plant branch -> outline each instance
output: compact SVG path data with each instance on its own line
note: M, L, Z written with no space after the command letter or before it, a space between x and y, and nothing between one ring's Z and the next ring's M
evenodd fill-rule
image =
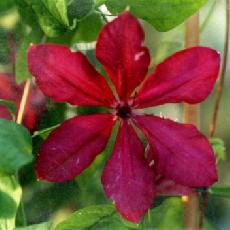
M201 201L200 213L199 228L202 229L203 229L203 222L206 208L207 204L208 196L208 188L205 188L203 192L202 190L201 197L202 200Z
M184 196L183 195L182 200L184 204L184 229L189 230L198 230L199 228L199 199L198 194L199 193L195 192L190 196ZM199 44L199 15L198 13L190 17L186 23L185 43L185 47L187 48L191 47L196 46ZM198 105L194 105L184 104L184 122L187 123L193 124L198 127L199 127L200 106Z
M223 92L225 80L226 75L228 58L229 44L229 33L230 27L229 29L230 23L230 0L226 0L226 23L225 42L224 46L223 63L222 68L220 76L220 79L217 91L217 94L214 106L212 118L210 126L210 137L213 137L215 133L216 129L217 118L221 100Z
M27 101L29 94L30 87L31 81L31 79L28 79L25 84L22 97L21 100L18 113L16 121L16 123L21 124L22 124L23 118L25 111L25 109Z
M28 100L30 87L31 81L31 79L28 79L25 84L22 96L20 103L20 104L17 116L16 123L21 124L22 124L25 111L26 105ZM18 214L19 213L22 223L23 226L25 226L27 225L27 221L24 208L24 203L23 205L22 199L19 206ZM18 174L17 173L17 178L19 178Z

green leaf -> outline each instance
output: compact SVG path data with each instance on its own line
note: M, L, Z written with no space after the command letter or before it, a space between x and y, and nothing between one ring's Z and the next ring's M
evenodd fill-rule
M121 230L138 229L139 225L134 223L129 222L122 219L120 215L116 212L114 206L112 205L94 205L96 206L91 206L80 210L74 213L66 220L58 225L55 229L56 230L81 230L85 229L92 230L108 230L106 229L113 230L117 230L117 229Z
M15 230L50 230L52 225L52 223L50 222L44 222L44 223L32 225L25 227L16 228Z
M87 230L122 230L138 229L136 224L131 223L130 222L128 227L128 224L123 222L122 217L117 213L115 213L110 216L108 216L102 219L93 225L87 228ZM135 227L132 226L136 225L135 226Z
M67 0L42 0L43 4L45 5L48 10L53 16L55 18L59 21L60 24L62 24L67 27L69 26L69 22L67 10Z
M94 0L70 0L68 6L68 14L69 18L73 20L74 19L81 20L90 14L93 10L95 6Z
M39 0L41 1L35 0L17 0L18 5L20 14L24 20L28 24L33 28L36 28L37 22L41 28L48 37L58 37L64 34L68 30L73 30L76 26L76 22L83 19L90 14L93 10L95 5L93 0ZM35 22L31 21L31 17Z
M49 37L54 37L58 36L62 34L66 31L64 24L61 24L58 19L53 16L52 14L46 7L42 1L32 0L26 0L30 5L34 11L37 16L38 21L41 27L45 34Z
M3 105L7 107L13 118L15 118L16 112L16 107L15 102L10 100L0 99L0 105Z
M225 198L230 198L230 186L222 185L217 185L210 187L208 191L209 191L210 195L217 196Z
M32 142L31 137L27 129L22 126L15 123L15 122L2 119L0 119L0 172L6 174L12 174L16 172L23 166L27 164L32 161L33 157L31 153L32 151Z
M98 13L94 13L90 15L83 20L78 23L77 29L75 34L72 40L72 43L83 42L91 42L96 40L101 29L103 25L103 21L101 15Z
M37 131L35 131L32 137L40 136L41 137L44 139L46 139L51 132L59 126L61 125L59 123L58 125L54 125L54 126L47 128Z
M226 150L225 145L223 140L219 138L210 138L209 140L211 145L212 145L214 152L216 156L217 162L226 160Z
M66 30L66 22L64 18L67 16L62 15L57 18L53 15L57 15L66 10L62 9L64 8L57 10L58 5L50 12L48 8L51 8L51 3L47 1L46 5L43 1L33 0L17 0L17 3L19 8L19 12L23 20L34 29L38 29L37 26L39 24L41 28L48 37L55 37L63 34ZM57 1L60 6L60 1ZM52 1L55 2L54 0Z
M19 49L17 54L15 71L16 73L16 81L19 85L21 83L30 77L30 74L28 69L27 58L27 50L30 44L33 43L39 43L41 40L43 35L42 31L38 28L37 29L33 29L27 36L26 35Z
M94 225L102 219L112 215L115 211L113 205L96 205L94 206L87 207L76 212L70 215L69 218L57 225L58 226L54 229L57 230L76 230L85 229L89 227Z
M15 177L13 176L9 176L1 175L0 173L0 229L3 230L9 230L14 229L15 225L15 220L17 211L20 201L22 192L20 187Z
M188 17L192 15L201 8L204 4L208 2L208 0L195 0L197 1L191 0L124 0L120 1L116 0L107 0L105 3L111 13L116 14L123 12L129 6L131 13L153 25L158 31L167 31L175 27L185 21Z

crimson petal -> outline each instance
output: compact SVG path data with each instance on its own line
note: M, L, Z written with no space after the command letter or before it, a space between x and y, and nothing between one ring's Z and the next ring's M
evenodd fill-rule
M16 84L12 76L4 73L0 73L0 99L12 100L13 101L20 100L20 92L19 88Z
M12 116L9 111L5 106L0 105L0 118L7 119L8 120L12 120Z
M104 78L98 73L81 52L73 52L68 48L61 45L46 44L44 45L33 45L29 48L28 55L28 62L30 71L37 81L37 83L43 92L43 93L59 102L68 102L74 105L101 106L111 107L115 99L111 91Z
M168 119L163 119L155 116L147 115L136 115L135 119L138 126L145 134L154 152L155 160L155 165L157 172L167 179L170 179L179 184L191 187L202 187L209 186L217 181L217 176L215 162L215 157L211 146L205 136L202 135L193 125L177 123Z
M211 93L218 75L220 64L220 55L215 50L204 47L194 47L176 53L174 54L156 67L154 72L149 76L137 94L135 101L137 106L141 108L154 106L166 103L172 103L185 102L193 104L194 103L198 103L202 101Z
M159 195L169 195L176 196L187 195L191 195L193 191L193 189L187 186L181 185L170 179L168 179L159 174L156 170L155 165L155 160L153 160L157 158L156 152L155 154L153 150L148 144L148 147L146 149L147 162L154 172L156 176L155 177L155 184L158 196Z
M39 119L39 114L43 112L45 110L46 106L46 98L45 96L38 87L39 86L35 86L30 89L30 91L29 96L26 104L24 118L23 117L23 122L27 128L31 131L35 130ZM22 90L24 89L24 85L25 84L21 85Z
M0 73L0 99L2 99L14 101L17 99L16 88L14 83L11 77L6 74L2 73ZM0 118L2 118L10 120L12 119L12 116L6 106L0 105Z
M144 33L137 19L127 12L125 12L117 18L105 26L104 27L99 36L96 48L96 55L100 62L102 63L114 84L121 99L127 100L133 91L142 81L147 74L148 68L150 61L150 57L147 48L143 47Z
M112 114L97 114L93 115L78 116L68 120L50 134L48 138L42 145L36 163L36 172L39 179L43 179L54 182L61 182L72 179L79 174L92 163L96 156L102 152L105 147L110 135L114 122Z
M157 193L159 195L163 195L180 196L184 195L188 196L192 194L193 193L193 189L187 186L182 185L175 183L175 181L163 178L158 181L154 183L156 183Z
M155 197L154 180L154 174L148 165L144 157L144 147L131 126L124 120L119 130L113 153L109 160L106 163L102 177L102 181L106 195L114 200L118 211L120 212L122 216L130 221L139 222L142 217L151 205Z

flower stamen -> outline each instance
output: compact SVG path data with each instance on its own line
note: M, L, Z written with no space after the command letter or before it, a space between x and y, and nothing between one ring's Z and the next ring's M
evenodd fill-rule
M126 105L128 104L122 104L124 105L119 104L116 108L116 116L120 117L122 119L127 119L131 117L132 110L131 110L130 106Z

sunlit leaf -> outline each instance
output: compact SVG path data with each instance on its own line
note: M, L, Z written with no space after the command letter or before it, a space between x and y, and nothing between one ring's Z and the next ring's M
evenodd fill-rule
M138 17L148 22L154 26L158 31L167 31L171 29L185 21L188 17L192 15L201 8L204 4L208 2L208 0L172 0L124 0L120 1L116 0L107 0L105 3L111 13L116 14L123 12L128 7L132 13Z
M58 13L57 14L56 7L55 7L51 13L47 7L43 2L44 1L30 0L17 0L18 5L19 7L19 11L21 16L24 21L25 22L33 28L36 29L37 23L38 23L45 34L49 37L53 37L58 36L64 33L66 30L65 22L63 22L63 24L54 15L57 15L59 12L63 12L65 10L59 9ZM48 3L49 7L51 6L51 3ZM65 16L61 17L64 18Z
M17 211L20 201L22 192L20 187L14 176L9 176L1 175L0 173L0 229L3 230L9 230L14 229L15 225L15 220Z
M42 2L43 1L32 0L28 0L26 1L30 4L36 15L39 23L41 27L45 34L49 37L53 37L58 36L64 33L66 30L65 26L60 23L51 13Z
M27 129L22 126L15 123L15 122L2 119L0 119L0 172L7 174L12 174L16 172L23 166L27 164L31 161L33 157L31 153L32 151L32 144L31 137Z
M63 25L68 27L69 26L69 22L67 8L67 0L42 0L43 3L49 11L54 17L55 18L61 23L59 24L63 24Z

